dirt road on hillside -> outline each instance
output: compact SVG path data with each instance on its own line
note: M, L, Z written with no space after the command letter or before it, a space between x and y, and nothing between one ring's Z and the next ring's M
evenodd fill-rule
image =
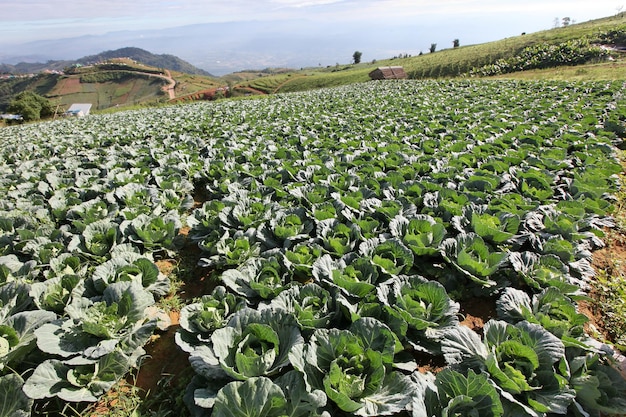
M175 90L176 82L171 76L171 75L170 71L166 69L165 71L165 75L160 77L168 81L168 85L165 86L161 89L165 92L168 93L170 101L171 100L175 98Z

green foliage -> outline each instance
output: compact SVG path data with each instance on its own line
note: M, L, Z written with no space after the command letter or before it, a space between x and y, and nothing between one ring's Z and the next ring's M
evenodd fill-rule
M626 390L610 366L611 353L584 334L584 320L574 304L590 286L592 250L602 246L603 231L612 226L612 196L618 190L615 146L623 141L604 121L617 120L625 99L623 82L575 83L464 80L374 83L244 101L175 106L3 129L0 184L5 196L0 208L0 360L2 377L15 371L25 376L24 391L37 404L47 401L94 401L140 361L145 344L164 323L155 297L169 293L169 283L153 260L180 254L191 255L204 282L189 287L214 290L183 309L176 341L189 355L194 374L184 397L193 415L267 409L269 415L471 415L474 407L486 415L593 414L622 409ZM497 314L480 334L458 323L462 300L478 294L499 300ZM423 382L418 373L425 353L448 370ZM191 207L191 193L206 203ZM182 253L177 239L187 241Z
M25 121L33 121L52 116L54 112L53 106L49 100L31 91L24 91L15 96L9 105L8 110L9 112L21 115Z
M521 51L521 53L513 57L504 59L499 59L495 63L471 70L470 74L474 76L491 76L533 69L541 69L567 65L578 65L593 61L600 61L605 60L611 55L608 51L598 46L592 45L587 39L578 39L555 45L549 44L539 44L528 47Z

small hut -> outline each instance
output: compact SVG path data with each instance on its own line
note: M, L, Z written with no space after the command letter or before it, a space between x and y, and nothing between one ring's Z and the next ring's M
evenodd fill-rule
M398 66L389 66L387 67L379 67L369 73L369 77L373 80L379 80L400 79L404 79L408 78L406 73L403 68L404 67Z

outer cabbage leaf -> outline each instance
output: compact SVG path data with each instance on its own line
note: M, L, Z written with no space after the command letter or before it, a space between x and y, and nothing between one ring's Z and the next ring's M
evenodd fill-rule
M32 297L29 295L30 285L19 281L13 281L0 285L0 324L7 318L12 315L28 309L32 304Z
M130 366L128 357L119 351L114 351L103 357L93 364L79 365L67 365L57 359L49 359L39 365L25 383L23 390L26 395L33 399L40 399L54 397L58 397L63 400L73 402L94 402L105 393L128 371Z
M0 417L31 417L31 409L34 403L32 399L25 395L22 389L24 381L19 375L13 374L7 374L9 375L0 376L0 400Z
M244 417L252 415L262 417L278 417L285 416L288 402L281 388L266 377L255 377L244 381L235 381L231 382L221 389L217 394L211 415L217 417Z
M0 374L4 371L7 366L13 367L18 363L36 346L35 339L35 330L43 325L56 319L56 313L45 311L36 310L34 311L25 311L17 313L0 322Z
M0 284L8 283L22 278L27 279L32 279L36 276L38 271L36 269L37 262L33 260L24 262L20 261L15 254L8 254L10 255L0 256Z

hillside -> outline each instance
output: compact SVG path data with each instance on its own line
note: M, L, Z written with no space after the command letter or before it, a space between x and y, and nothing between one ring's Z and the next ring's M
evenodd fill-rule
M237 72L218 78L207 76L205 72L172 55L157 55L139 48L130 47L107 51L72 61L55 61L39 64L0 65L0 72L25 73L39 72L37 76L21 77L0 80L0 112L5 110L12 96L24 90L31 90L49 98L62 108L74 102L91 102L97 110L163 103L175 97L179 102L214 98L217 92L229 86L231 94L267 94L302 91L369 81L368 73L379 66L402 65L411 79L424 79L487 76L510 78L575 79L626 79L626 61L619 49L626 44L626 16L620 15L534 33L525 34L484 44L462 46L414 56L395 57L385 60L292 70L285 68L270 68ZM55 74L50 71L62 71L68 68L73 70ZM163 89L166 83L176 86Z
M188 62L170 54L154 54L139 48L131 47L128 47L115 50L102 52L96 55L88 56L81 58L77 62L84 65L96 62L101 62L116 58L128 58L146 65L158 68L162 68L183 73L196 75L213 76L210 73L194 66Z
M549 67L561 71L574 66L567 62L567 57L575 52L597 52L600 44L610 47L623 46L626 42L626 14L622 13L618 15L534 33L530 33L482 44L462 46L411 57L401 57L357 64L339 65L322 68L309 68L289 73L265 74L261 77L242 82L243 86L270 93L303 91L312 89L338 86L369 80L368 73L379 66L398 65L403 66L411 79L425 79L469 77L473 70L499 63L527 57L529 61L543 54L562 55L561 61ZM583 79L587 76L591 76L595 79L624 79L624 71L620 69L625 61L620 52L611 52L609 61L607 52L602 60L589 58L584 67L577 62L578 77ZM543 79L553 77L553 69L548 69L537 75ZM523 72L515 71L507 73L506 77L516 77ZM528 70L524 70L522 76L527 76ZM564 75L559 75L555 77L563 79Z
M101 60L99 64L85 65L75 65L62 71L48 71L37 74L10 76L0 79L0 113L5 112L10 102L15 95L23 91L32 91L51 100L59 112L63 112L73 103L91 103L94 110L103 110L111 108L126 108L139 105L148 106L163 103L177 96L182 96L220 87L214 78L202 75L184 73L144 64L130 58L114 58L107 53L90 58ZM89 62L86 56L85 62Z
M24 62L14 65L4 64L0 64L0 73L11 74L28 74L39 73L45 71L61 71L68 67L79 65L88 65L100 62L104 62L111 59L126 58L150 66L184 73L197 75L212 76L211 74L173 55L165 54L158 55L139 48L131 47L121 48L121 49L105 51L98 54L88 56L72 61L64 60L54 61L50 61L43 63L30 63Z

